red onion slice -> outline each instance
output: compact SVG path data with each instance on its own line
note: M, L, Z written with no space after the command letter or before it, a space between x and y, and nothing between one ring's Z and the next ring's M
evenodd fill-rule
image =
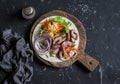
M42 35L41 35L36 38L34 43L35 49L39 55L44 55L48 53L50 49L52 42L52 40L49 35L45 34L44 34ZM45 46L42 44L43 43L47 44ZM43 45L44 47L42 49L41 45Z

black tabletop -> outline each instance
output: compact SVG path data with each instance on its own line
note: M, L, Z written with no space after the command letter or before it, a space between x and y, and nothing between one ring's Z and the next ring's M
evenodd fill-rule
M120 84L120 44L119 46L120 38L120 0L62 0L11 0L0 0L0 31L4 30L5 29L10 28L15 32L16 32L25 37L26 41L30 42L29 41L29 35L31 27L35 20L43 14L49 11L57 9L63 10L75 16L82 22L86 29L87 37L86 53L87 53L95 58L100 61L100 65L92 72L88 72L81 64L77 62L67 68L57 69L47 66L41 62L34 55L34 60L33 64L34 74L31 81L27 84ZM29 20L26 20L22 18L21 13L21 9L27 6L33 6L36 10L36 15L33 19Z

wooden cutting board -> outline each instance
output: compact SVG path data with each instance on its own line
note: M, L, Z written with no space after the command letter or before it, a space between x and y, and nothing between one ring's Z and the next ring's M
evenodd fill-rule
M84 65L89 71L93 71L97 66L99 63L98 61L89 55L84 52L86 45L86 34L85 29L83 25L77 18L70 14L60 10L55 10L51 11L47 13L46 13L39 18L38 19L33 25L30 33L30 43L33 48L35 52L35 54L38 58L40 60L44 63L50 66L59 68L64 67L71 65L75 62L78 61ZM78 29L79 33L80 43L79 41L79 46L78 50L79 48L79 54L75 57L77 58L72 59L62 62L52 62L45 60L39 56L36 52L34 48L34 46L32 42L32 39L33 33L37 24L39 24L39 22L47 17L51 17L49 16L63 16L67 18L73 22Z

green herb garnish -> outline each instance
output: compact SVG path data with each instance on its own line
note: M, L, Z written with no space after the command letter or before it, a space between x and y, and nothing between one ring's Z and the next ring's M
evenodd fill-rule
M54 55L51 49L49 53L50 55L50 57L54 57Z
M46 55L44 55L48 58L50 56Z
M70 32L68 31L70 31L68 26L65 27L65 32L68 33Z
M50 57L54 57L54 54L50 52Z
M63 30L67 33L69 33L69 29L70 31L69 26L71 26L71 23L70 22L66 22L65 19L62 18L62 16L58 16L54 18L54 22L55 21L63 25L64 25L65 29Z

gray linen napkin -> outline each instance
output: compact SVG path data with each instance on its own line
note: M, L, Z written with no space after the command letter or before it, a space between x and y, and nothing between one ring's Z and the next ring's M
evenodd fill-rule
M24 84L29 81L30 81L33 74L33 69L31 65L31 64L33 61L33 52L30 48L28 43L26 44L25 40L21 36L16 33L12 33L11 29L7 29L3 31L0 35L0 84Z

